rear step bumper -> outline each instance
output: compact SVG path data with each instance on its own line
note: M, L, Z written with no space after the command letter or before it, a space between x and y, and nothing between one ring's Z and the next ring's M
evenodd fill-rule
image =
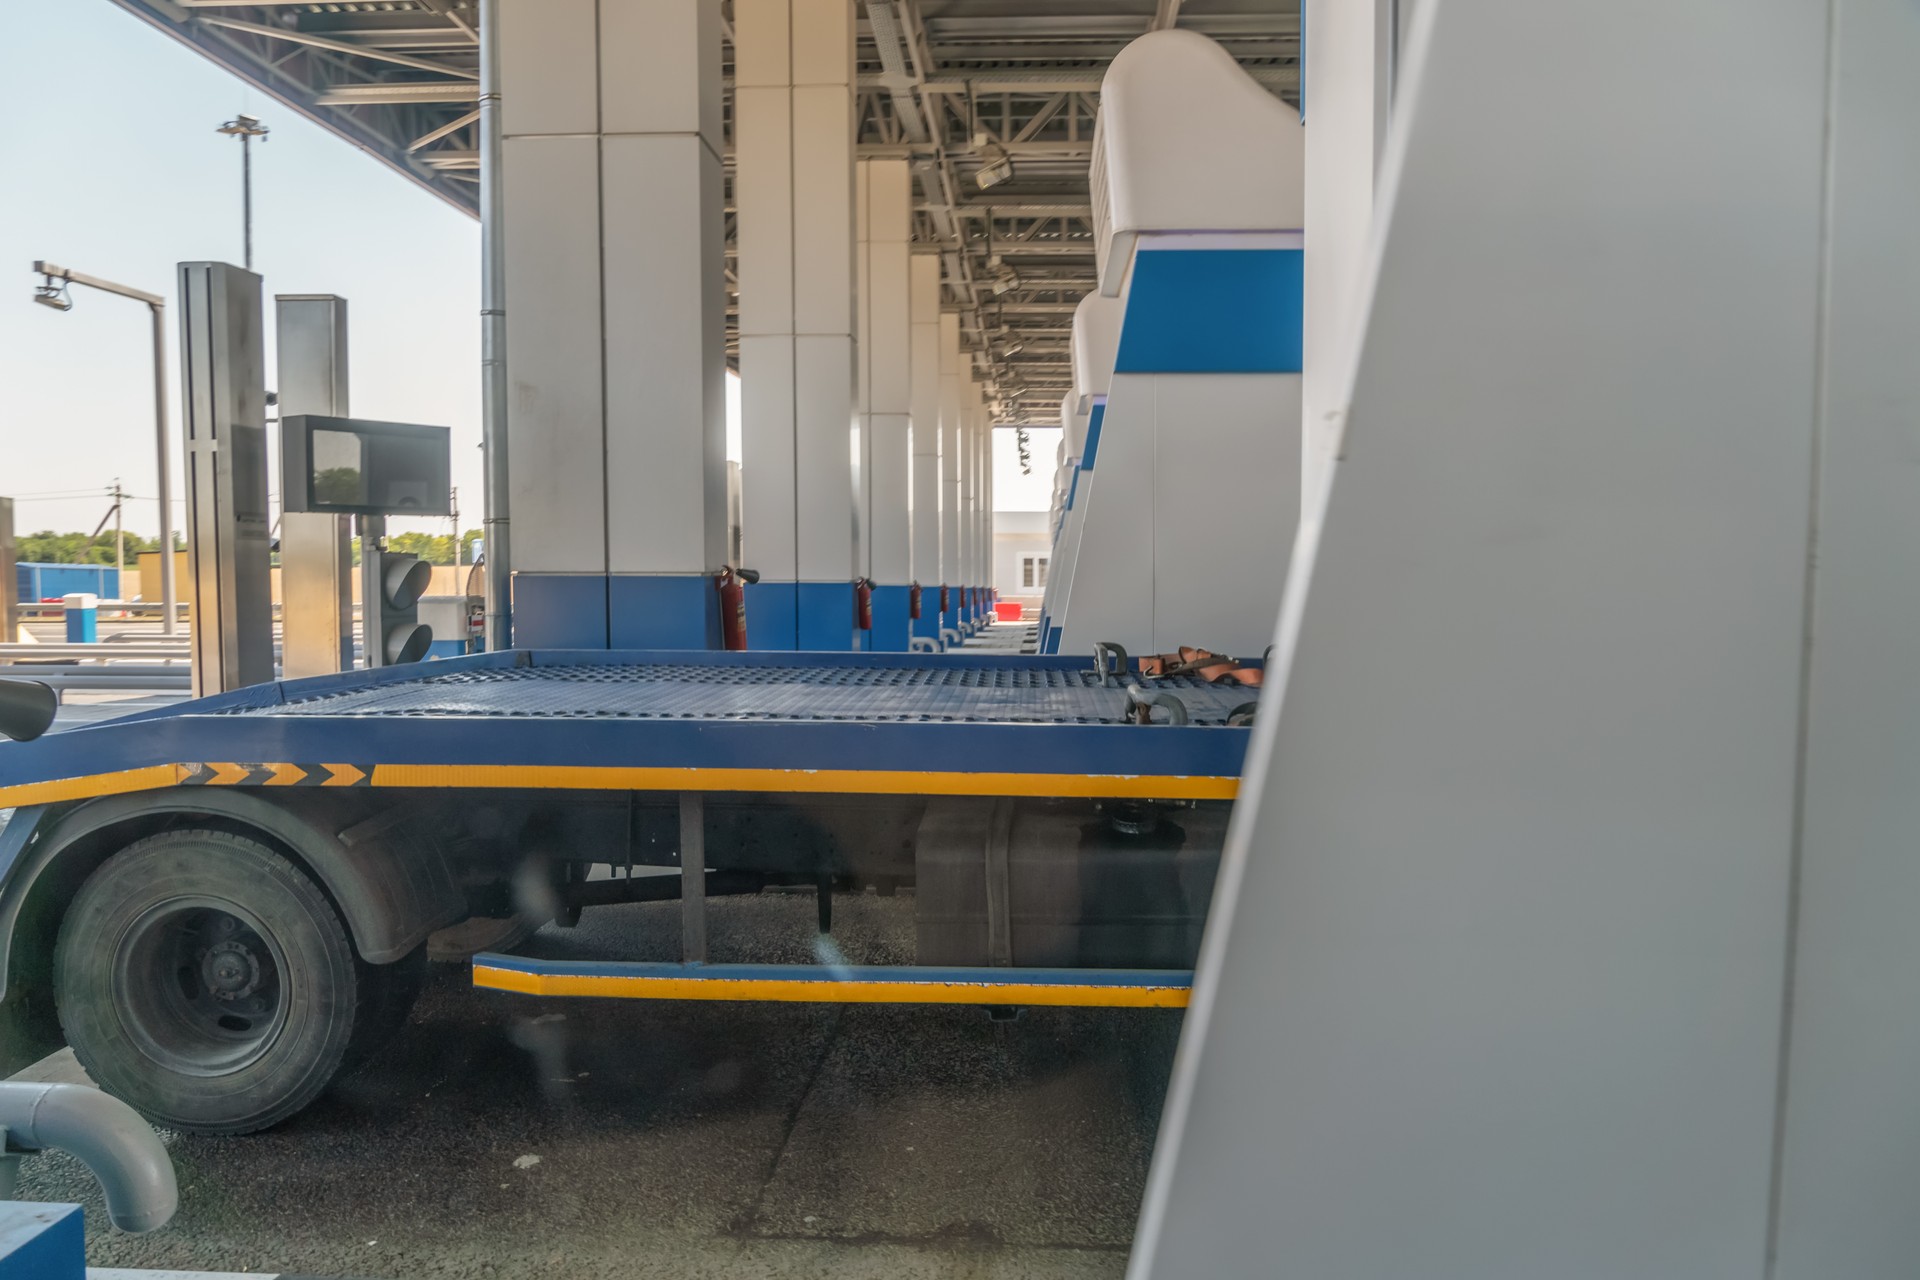
M768 1002L994 1005L1153 1008L1186 1008L1193 974L1183 970L1030 969L978 967L754 965L573 961L545 960L486 953L473 958L474 986L534 996Z

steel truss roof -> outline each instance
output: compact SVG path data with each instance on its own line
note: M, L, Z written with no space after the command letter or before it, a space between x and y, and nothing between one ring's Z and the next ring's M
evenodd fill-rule
M1095 283L1088 171L1101 76L1117 51L1145 31L1175 24L1217 39L1261 84L1292 101L1298 90L1298 8L1287 0L859 0L857 116L859 154L909 158L916 176L915 250L942 256L945 308L958 313L974 367L1005 424L1052 424L1071 377L1066 354L1073 306ZM477 14L474 0L113 0L161 29L470 214L477 208ZM731 182L732 80L731 2L726 0L726 124ZM981 167L1009 160L1012 176L982 188ZM733 212L728 198L728 281L735 290Z

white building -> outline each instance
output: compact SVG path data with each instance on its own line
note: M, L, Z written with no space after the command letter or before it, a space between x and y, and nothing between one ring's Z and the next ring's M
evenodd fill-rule
M994 540L993 582L1001 600L1017 602L1037 612L1047 580L1051 550L1046 511L1000 511L994 514Z

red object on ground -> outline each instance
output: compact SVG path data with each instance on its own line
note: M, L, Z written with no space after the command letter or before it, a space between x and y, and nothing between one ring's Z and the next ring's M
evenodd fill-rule
M1017 622L1022 620L1023 614L1023 606L1016 602L1000 601L995 604L996 615L998 620L1004 622Z

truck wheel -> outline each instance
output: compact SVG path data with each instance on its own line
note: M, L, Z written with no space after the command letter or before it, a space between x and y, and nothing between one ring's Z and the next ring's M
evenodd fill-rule
M351 1041L358 1001L356 956L339 916L321 889L288 860L255 840L217 830L172 831L138 841L103 863L82 886L63 921L55 953L55 993L62 1029L80 1062L99 1085L160 1125L193 1133L234 1134L265 1130L312 1103L338 1072Z

